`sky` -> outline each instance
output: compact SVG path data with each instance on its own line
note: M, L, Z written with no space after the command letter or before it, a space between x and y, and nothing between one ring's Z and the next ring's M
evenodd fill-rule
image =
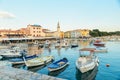
M98 29L101 31L120 31L120 0L0 0L0 29L13 29L26 28L28 24L35 24L40 25L44 28L52 30L56 30L57 25L58 21L60 25L62 31L65 31L77 29L90 29L90 30L94 29Z

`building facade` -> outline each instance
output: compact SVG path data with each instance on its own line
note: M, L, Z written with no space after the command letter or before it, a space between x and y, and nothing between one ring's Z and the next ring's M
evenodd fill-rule
M0 31L0 37L3 38L15 38L13 37L17 38L24 37L26 35L24 33L19 30L15 30L7 29L3 29L1 30Z
M43 33L43 28L39 25L29 25L31 24L27 25L27 31L28 31L27 35L30 37L44 37L45 35L44 31Z
M64 33L64 37L67 38L81 38L90 37L89 32L91 30L83 29L79 29L75 30L67 31Z

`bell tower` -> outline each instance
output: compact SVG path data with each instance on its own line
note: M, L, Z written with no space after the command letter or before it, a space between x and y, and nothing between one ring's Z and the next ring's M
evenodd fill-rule
M58 21L57 28L57 32L60 32L60 26Z

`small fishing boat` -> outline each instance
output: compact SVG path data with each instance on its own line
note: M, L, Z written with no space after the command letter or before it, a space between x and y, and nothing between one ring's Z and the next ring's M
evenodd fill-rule
M25 64L28 68L33 67L39 66L49 63L49 62L54 60L54 57L52 56L46 56L44 57L39 57L29 60L25 61L27 60L23 57L23 58L25 62Z
M84 73L87 72L91 70L96 66L98 66L99 62L98 57L94 55L93 54L95 49L93 48L82 48L84 49L80 49L80 51L88 51L91 53L87 54L80 54L80 56L76 61L76 67L82 72L80 73Z
M19 64L24 64L24 60L23 57L19 57L21 58L16 58L8 60L14 65ZM39 56L35 55L37 54L33 55L26 56L24 57L26 61L29 60L33 59Z
M65 71L69 65L68 65L63 68L59 70L53 71L48 72L48 75L52 76L56 76Z
M49 71L54 71L59 70L63 68L68 65L68 61L67 58L62 58L64 59L61 59L49 65L48 68Z

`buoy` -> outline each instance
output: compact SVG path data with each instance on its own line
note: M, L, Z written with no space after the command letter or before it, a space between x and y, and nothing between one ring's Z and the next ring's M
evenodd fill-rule
M110 64L106 64L106 67L110 67Z

